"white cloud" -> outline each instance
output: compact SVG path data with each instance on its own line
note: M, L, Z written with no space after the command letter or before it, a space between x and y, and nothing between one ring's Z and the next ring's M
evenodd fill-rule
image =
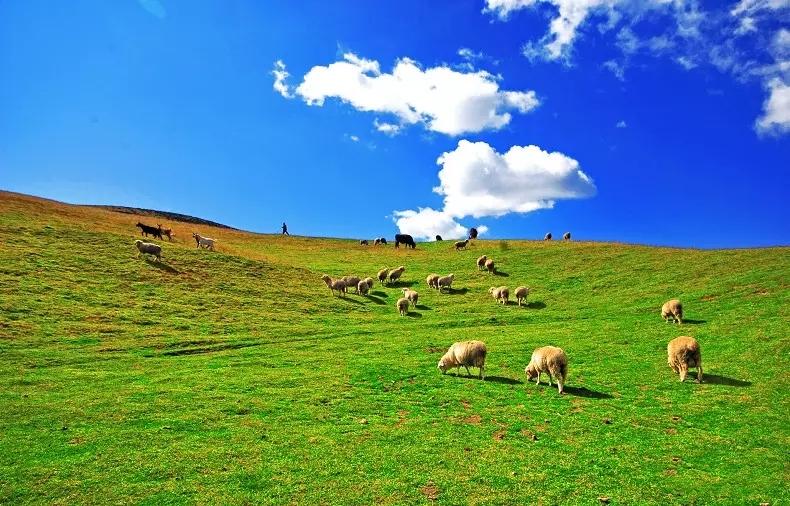
M400 232L411 235L417 239L423 239L430 240L434 239L436 235L441 235L443 239L452 239L465 238L467 235L467 229L461 225L451 216L441 211L438 211L431 208L418 208L418 211L409 210L403 211L394 211L394 221Z
M625 120L621 120L616 124L616 128L626 128L627 126L627 124Z
M357 142L359 141L359 137L354 135L351 135L350 138L353 142Z
M374 125L377 131L384 133L388 135L393 136L398 134L401 128L399 125L384 122L380 122L376 118L374 121Z
M619 80L624 81L625 79L625 65L614 60L608 60L602 64L604 68L610 70Z
M284 63L280 60L275 62L275 67L272 73L275 77L275 80L273 85L273 89L285 98L292 98L293 95L289 87L284 81L291 75L286 70Z
M303 77L303 81L292 91L309 105L322 106L327 98L336 98L360 111L392 114L401 125L422 124L429 130L453 136L490 130L498 130L511 122L511 111L526 113L537 107L540 103L534 91L518 91L500 90L496 76L481 70L458 71L445 66L422 69L417 62L407 58L398 59L391 73L382 73L378 62L361 58L351 53L345 53L342 60L325 66L315 66ZM275 72L275 89L284 96L291 91L284 84L284 64L278 62Z
M443 196L443 209L421 208L417 211L410 210L394 212L394 220L401 232L425 238L431 238L437 234L447 238L464 237L467 230L457 220L470 216L476 218L497 217L512 213L525 213L554 206L555 201L560 199L585 198L595 196L597 190L591 178L581 171L577 161L559 152L547 152L536 146L513 146L504 154L499 153L486 143L460 140L455 150L443 153L436 161L442 168L437 175L441 184L432 190ZM478 233L489 231L486 225L478 225Z
M765 102L763 108L763 115L756 120L755 127L760 134L779 135L790 132L790 85L777 78L775 78L768 82L767 87L769 91L769 97Z

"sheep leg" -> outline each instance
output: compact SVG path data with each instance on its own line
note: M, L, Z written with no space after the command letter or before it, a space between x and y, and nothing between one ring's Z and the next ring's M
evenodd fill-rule
M536 385L540 385L541 373L542 372L538 371Z
M482 379L480 380L485 380L485 377L484 366L480 366L479 369L479 377Z
M466 365L463 366L466 368L468 377L471 377L471 373L468 366Z
M680 368L680 382L684 382L686 378L688 372L688 368L684 363Z
M701 363L700 362L697 366L698 371L697 372L697 382L700 383L702 382L703 374Z
M550 378L549 383L550 388L552 385L553 387L553 377L551 372L548 372L549 378Z

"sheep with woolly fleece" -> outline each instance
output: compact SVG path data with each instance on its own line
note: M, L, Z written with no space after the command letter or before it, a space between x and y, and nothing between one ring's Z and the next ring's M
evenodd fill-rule
M402 275L405 270L405 266L399 266L399 267L389 272L389 282L393 282L399 279Z
M443 374L446 374L447 370L452 368L456 368L456 376L458 376L461 365L466 368L468 376L472 376L469 370L470 366L479 368L479 378L485 381L485 362L487 354L487 350L485 344L481 341L474 340L466 341L456 342L450 346L448 350L439 361L437 366Z
M492 259L488 259L485 263L485 267L487 270L489 274L493 274L495 269L495 264L493 260Z
M418 294L419 293L414 290L404 287L402 290L404 297L408 299L412 304L416 309L417 302L419 297Z
M469 239L465 239L467 240L459 241L455 242L454 245L455 249L458 250L466 247L469 241Z
M357 285L357 292L359 295L363 295L363 296L368 294L370 287L367 282L366 280L361 280Z
M367 277L363 280L368 284L368 288L371 289L372 289L374 285L374 281L372 277Z
M488 292L491 293L498 302L502 301L503 305L507 305L509 301L509 288L506 286L502 286L498 287L491 287Z
M697 368L697 383L702 382L703 372L701 362L701 350L698 342L693 338L689 336L681 336L670 341L667 346L668 364L676 374L680 374L680 381L684 382L688 373L689 368Z
M439 277L436 283L440 292L443 293L443 289L446 288L450 289L453 281L454 281L454 274L452 273L446 276Z
M438 289L438 283L439 275L434 273L431 273L426 279L427 283L429 287L429 288Z
M662 305L661 311L661 315L667 323L677 321L677 323L682 324L683 307L681 301L676 299L671 300L666 302Z
M544 236L544 240L549 241L553 238L552 237L551 231Z
M345 295L347 292L347 288L345 282L341 279L333 279L329 276L325 274L320 277L326 284L333 296L335 291L337 291L341 294Z
M148 254L152 255L156 257L157 261L161 261L161 246L151 243L147 243L140 240L136 240L135 244L138 250L137 258L142 254Z
M354 276L348 275L350 276L344 276L342 279L346 286L350 288L353 287L357 294L358 292L358 285L361 280L361 278Z
M571 234L570 232L566 232L563 236L563 238L565 241L569 241L571 238Z
M205 247L213 251L214 249L214 244L216 241L215 239L201 236L197 233L193 233L193 238L195 238L197 244L197 248Z
M408 312L409 303L409 299L408 299L404 297L397 300L396 305L396 307L401 317L407 314Z
M525 286L520 286L513 292L517 300L519 307L523 304L521 303L526 300L530 292L529 288Z
M487 256L485 255L480 256L476 261L478 270L482 270L485 266L486 260L487 262Z
M545 372L549 374L549 386L552 386L552 375L556 378L559 393L563 394L564 385L567 378L567 369L568 363L567 356L564 351L560 348L552 346L544 346L534 350L529 363L524 370L529 382L537 376L537 385L540 385L540 375Z
M385 268L377 272L377 277L381 284L384 284L388 278L389 270Z

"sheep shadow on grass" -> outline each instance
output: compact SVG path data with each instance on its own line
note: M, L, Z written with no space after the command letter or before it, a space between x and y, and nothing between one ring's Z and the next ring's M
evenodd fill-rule
M546 308L546 304L544 302L540 301L535 301L527 303L526 303L522 305L530 309L542 309Z
M523 384L524 382L520 380L506 377L496 376L486 376L485 381L490 382L510 385Z
M392 282L387 285L389 287L394 288L411 287L419 283L417 282L419 281L403 281L397 280L399 281Z
M386 305L386 301L383 300L374 296L369 295L368 294L367 299L379 305Z
M707 322L706 320L700 320L688 319L684 319L682 323L683 324L687 324L694 325L703 324Z
M503 271L495 270L493 274L496 276L503 277L509 277L509 273Z
M430 310L431 308L423 304L418 304L416 307L416 309L423 310Z
M565 385L564 388L564 393L565 393L579 397L598 399L609 399L613 396L607 393L593 391L588 389L584 387L574 387Z
M164 264L159 261L155 261L146 257L145 261L148 265L172 274L180 274L180 271L166 264Z
M469 288L464 288L458 289L450 287L442 291L442 294L457 295L464 295L469 292Z
M388 296L386 292L380 291L371 291L373 292L369 292L369 295L374 297L387 298Z
M422 318L423 316L422 314L414 311L407 311L406 314L407 317L418 318Z
M349 295L343 296L337 296L338 300L343 300L348 302L352 302L356 304L362 304L362 301L355 298Z
M752 382L713 374L703 373L703 383L707 383L717 385L731 386L744 387L751 386ZM690 372L689 374L690 376L694 373Z

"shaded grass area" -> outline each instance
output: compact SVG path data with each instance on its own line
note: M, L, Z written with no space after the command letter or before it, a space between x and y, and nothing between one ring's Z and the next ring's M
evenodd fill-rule
M580 242L472 241L466 251L455 251L449 242L421 244L414 250L360 246L357 241L259 235L208 227L195 230L218 239L218 251L197 250L189 235L194 224L162 223L175 229L176 242L163 242L162 263L135 257L136 217L0 192L0 504L187 503L452 504L595 504L599 496L611 497L611 504L746 504L787 501L790 395L788 391L790 271L787 248L705 251ZM527 381L523 371L534 348L548 344L564 347L570 360L566 394ZM483 339L489 348L485 380L438 373L437 360L453 341ZM693 335L701 345L706 382L681 384L666 363L666 342L679 335ZM407 266L401 284L376 284L369 296L332 297L320 274L373 276L381 267ZM497 304L486 290L501 285L531 287L526 306ZM686 324L665 324L658 314L662 302L675 296L684 301ZM420 292L420 303L402 318L394 307L404 285ZM451 294L428 289L424 278L431 272L456 275ZM475 258L486 253L507 277L476 271Z

